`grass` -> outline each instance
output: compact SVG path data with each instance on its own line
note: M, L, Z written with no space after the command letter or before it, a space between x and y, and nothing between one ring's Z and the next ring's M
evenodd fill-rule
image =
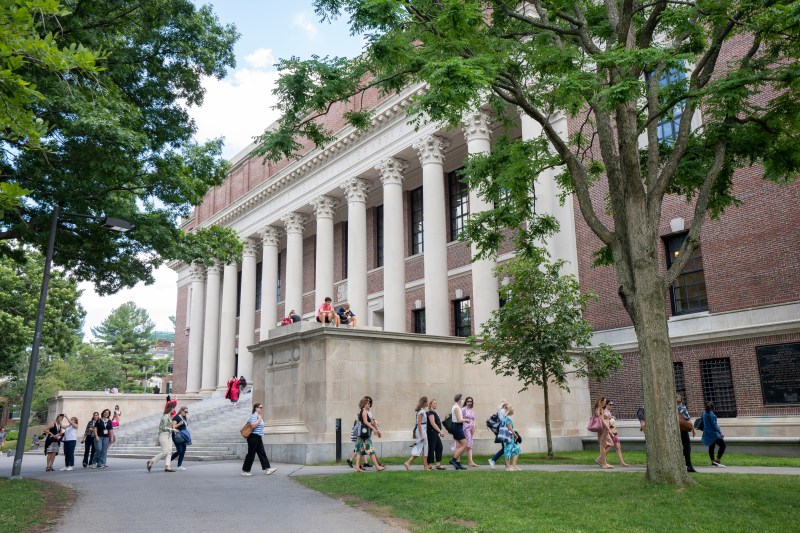
M693 475L697 485L684 488L647 484L641 474L629 475L604 472L506 472L473 471L469 474L449 470L438 472L395 472L379 474L319 476L306 476L294 478L304 485L385 517L392 517L397 525L421 532L457 530L512 532L519 531L585 531L595 533L605 531L708 531L779 532L795 530L800 519L800 503L797 476L763 475L708 474Z
M75 493L72 489L58 484L33 480L13 480L0 478L0 524L5 532L28 532L39 531L58 522L63 512L75 498Z
M598 455L597 451L591 450L590 451L568 452L557 452L555 459L547 459L544 453L530 454L523 453L519 456L518 465L544 464L589 465L593 464ZM723 461L725 465L733 466L800 467L800 457L778 457L758 455L734 454L724 454ZM710 466L710 461L705 447L693 446L692 461L694 465L703 466ZM623 457L627 463L634 465L646 465L646 455L644 451L627 451L623 450ZM401 465L409 456L404 457L378 457L382 463L390 465ZM488 467L487 462L490 456L480 455L475 455L474 459L478 464ZM609 464L616 465L617 461L615 453L609 452L608 457ZM421 468L421 459L416 459L414 464L417 468ZM443 462L447 463L451 455L445 452ZM466 465L466 458L462 457L462 462ZM336 463L325 463L332 466Z

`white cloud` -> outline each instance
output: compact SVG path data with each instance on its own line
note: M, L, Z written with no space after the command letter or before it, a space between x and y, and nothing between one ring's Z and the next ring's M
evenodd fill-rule
M177 273L164 266L154 271L155 283L146 287L143 283L137 284L134 288L123 290L113 295L105 296L99 296L94 291L91 283L81 283L79 287L83 292L80 301L87 313L84 328L84 333L87 340L92 338L91 329L99 326L114 309L131 300L139 307L146 309L151 319L156 325L156 330L163 331L172 331L172 324L168 317L176 315L177 287Z
M261 48L246 56L245 62L248 66L238 68L225 79L206 78L202 81L206 92L202 108L189 108L190 115L195 119L198 129L197 135L198 140L220 137L225 137L224 156L229 159L251 143L254 136L261 134L267 127L279 117L278 113L272 109L276 101L272 93L279 74L271 67L275 61L271 49Z
M317 37L318 33L318 28L316 24L310 20L308 14L304 12L302 12L295 15L293 19L292 25L303 30L308 38L313 39Z

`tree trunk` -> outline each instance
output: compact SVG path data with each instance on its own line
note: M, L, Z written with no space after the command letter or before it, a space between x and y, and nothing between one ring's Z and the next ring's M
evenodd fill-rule
M693 483L686 470L682 454L676 414L674 377L664 297L656 264L649 268L637 269L633 273L637 289L630 304L639 346L646 418L647 481L681 485Z
M550 411L548 385L548 376L546 372L543 372L543 385L542 385L544 400L545 421L547 448L547 459L553 459L553 449L551 428L550 421Z

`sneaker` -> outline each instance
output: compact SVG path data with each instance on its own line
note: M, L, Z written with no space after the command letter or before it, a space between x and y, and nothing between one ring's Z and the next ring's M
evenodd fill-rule
M368 463L366 463L362 465L362 468L372 468L372 465Z
M277 471L277 468L268 468L266 471L266 475L270 475Z
M461 461L457 461L455 464L456 469L459 470L467 470L467 468L463 466L460 462Z
M186 470L186 467L180 466L176 468L179 470L184 471Z
M241 475L246 477L250 477L254 475L253 474L249 472L242 471Z
M451 459L449 462L454 468L458 470L457 462L456 462L455 458L451 458Z
M62 471L65 471L69 468L65 467L63 467L58 470Z
M347 459L347 463L350 468L353 468L353 463L351 459Z
M726 466L717 461L713 461L712 464L712 466L721 468L725 468Z
M92 464L87 467L93 469L97 468L96 465Z
M69 466L71 467L67 467L63 470L68 471L72 471L73 469L73 467Z
M492 469L495 469L496 464L494 460L489 458L488 463Z
M694 473L697 471L692 467L688 467L687 470L688 473Z

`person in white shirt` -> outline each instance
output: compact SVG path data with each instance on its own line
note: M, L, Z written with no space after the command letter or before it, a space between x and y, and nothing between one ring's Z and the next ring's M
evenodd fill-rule
M451 408L452 428L453 437L456 442L456 446L454 454L449 463L457 470L466 470L467 468L460 464L460 456L467 448L467 443L463 428L464 424L460 402L463 394L455 394L454 400L454 404Z
M424 396L419 399L415 410L416 416L415 425L413 433L415 440L415 444L412 450L411 456L404 464L405 469L409 470L411 464L419 454L422 456L424 471L429 469L427 457L428 455L427 426L427 417L425 409L428 405L428 398Z

